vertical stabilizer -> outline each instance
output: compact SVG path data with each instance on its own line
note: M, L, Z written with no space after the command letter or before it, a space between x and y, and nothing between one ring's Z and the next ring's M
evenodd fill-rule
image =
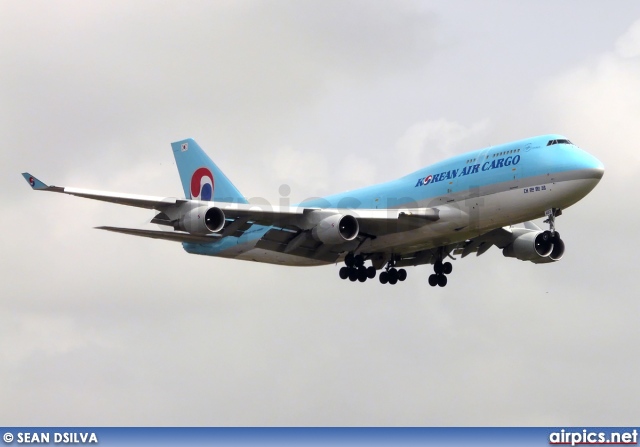
M244 203L249 203L246 199L226 176L193 139L189 138L171 144L186 198L199 200Z

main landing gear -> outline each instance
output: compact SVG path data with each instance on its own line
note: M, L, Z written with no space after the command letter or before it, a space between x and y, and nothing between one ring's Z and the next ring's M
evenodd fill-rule
M364 264L365 260L362 255L355 255L352 253L348 253L345 258L345 266L340 269L339 274L341 279L348 279L353 282L357 281L364 282L368 279L373 279L376 275L376 270L373 266L365 267Z
M399 281L404 281L407 277L407 273L405 269L395 269L395 260L393 257L387 264L384 271L380 273L379 278L380 283L384 284L388 283L394 285Z
M373 279L376 275L376 268L372 266L364 267L365 258L361 255L356 255L350 253L345 256L345 266L339 269L339 275L341 279L348 279L353 282L364 282L368 279ZM385 270L380 273L379 279L382 284L395 284L399 281L404 281L407 277L407 273L405 269L395 269L395 259L393 258L385 265Z
M430 275L428 281L430 286L435 287L435 286L444 287L447 285L448 280L446 275L450 274L454 268L450 262L442 262L442 257L441 255L434 264L434 272L436 273Z

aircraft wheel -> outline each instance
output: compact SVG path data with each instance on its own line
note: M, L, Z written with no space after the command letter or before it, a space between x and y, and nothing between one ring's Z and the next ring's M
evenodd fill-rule
M367 280L368 276L367 269L364 267L362 266L358 268L358 279L360 282L364 282Z
M447 277L444 275L438 275L437 282L438 286L443 287L445 287L447 284Z
M354 268L350 268L349 271L349 280L353 282L357 281L358 279L358 270Z
M356 255L354 258L354 266L359 268L363 266L365 261L363 256L361 255Z
M345 259L344 261L346 266L349 267L353 267L354 265L354 256L352 253L348 253L345 257Z
M437 261L434 265L434 272L437 274L442 274L443 272L443 265L441 261Z
M397 276L391 276L390 274L389 283L390 284L395 285L398 281L398 280Z
M339 275L342 280L347 279L349 276L349 268L347 267L341 267L339 271Z
M375 278L376 274L376 270L375 267L371 266L367 268L367 275L369 279L371 279Z
M451 263L449 262L445 262L443 265L443 273L448 275L449 274L451 273L453 268Z
M398 280L401 281L402 281L406 280L407 276L407 273L405 269L399 269L398 272Z
M428 281L430 286L434 287L437 286L438 282L438 276L435 274L431 274L429 277Z
M386 271L382 271L379 276L379 280L381 284L386 284L388 281L388 274Z

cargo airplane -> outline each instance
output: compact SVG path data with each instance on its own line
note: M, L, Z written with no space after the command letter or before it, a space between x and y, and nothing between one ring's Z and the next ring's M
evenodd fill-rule
M22 174L34 190L56 192L157 211L151 222L172 229L166 231L104 226L96 228L119 233L180 242L188 253L294 266L312 266L345 263L339 270L339 278L362 282L377 277L382 284L394 284L407 278L405 267L432 264L434 272L428 278L429 285L444 287L453 268L449 260L475 253L479 256L495 245L508 257L539 264L560 261L566 247L555 227L555 219L562 211L582 199L598 184L605 170L601 162L560 135L545 135L470 152L430 165L398 179L326 197L306 200L295 206L267 206L250 203L192 138L171 144L186 198L174 198L117 193L47 185L29 173ZM545 216L549 228L544 230L530 221Z

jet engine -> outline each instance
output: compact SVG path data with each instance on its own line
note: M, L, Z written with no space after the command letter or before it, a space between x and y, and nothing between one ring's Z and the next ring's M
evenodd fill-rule
M199 206L188 211L180 218L176 226L176 229L195 234L204 234L215 233L219 231L224 227L225 221L225 216L223 211L219 208L215 207Z
M548 263L558 261L563 257L565 250L565 244L560 238L557 232L555 237L553 240L553 249L548 257L531 260L533 262L537 264L544 263Z
M515 239L503 249L503 255L525 261L530 261L534 263L545 263L557 261L561 259L565 250L565 245L557 232L553 237L550 231L525 230L519 234L514 233Z
M350 241L356 238L359 232L359 225L357 219L350 215L335 214L321 220L311 231L313 238L326 244L335 245Z

